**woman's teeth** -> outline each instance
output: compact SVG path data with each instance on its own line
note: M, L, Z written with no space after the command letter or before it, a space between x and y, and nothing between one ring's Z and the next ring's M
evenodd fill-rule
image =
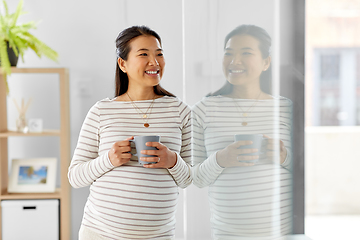
M157 74L159 72L157 71L146 71L147 74Z
M230 73L242 73L246 70L230 70Z

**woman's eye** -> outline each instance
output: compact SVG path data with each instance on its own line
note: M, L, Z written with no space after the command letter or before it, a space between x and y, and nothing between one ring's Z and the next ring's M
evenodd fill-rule
M158 56L163 56L163 53L159 53Z
M232 53L227 52L226 51L224 55L227 56L232 56Z
M141 53L140 56L147 56L147 53Z
M243 55L251 55L253 53L248 52L244 52Z

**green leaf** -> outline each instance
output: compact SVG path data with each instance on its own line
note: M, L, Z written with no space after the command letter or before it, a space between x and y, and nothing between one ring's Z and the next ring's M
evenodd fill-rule
M5 0L3 0L3 2L5 10L5 16L8 16L9 14L8 8L7 4Z
M15 26L18 18L22 13L23 4L23 0L20 0L15 13L14 14L12 18L12 22L10 24L11 27Z
M58 54L48 46L44 43L31 34L30 33L26 33L23 35L29 38L27 39L31 39L28 42L29 44L32 43L35 45L36 50L33 49L35 52L41 55L43 54L44 55L50 59L56 61L58 56Z

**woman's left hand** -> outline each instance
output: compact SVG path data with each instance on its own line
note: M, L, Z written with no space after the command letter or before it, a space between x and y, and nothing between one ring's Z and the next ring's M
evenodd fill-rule
M158 142L148 142L147 141L146 146L153 147L157 148L159 150L143 150L142 149L141 154L152 155L158 156L156 157L141 157L140 159L141 161L152 162L156 162L158 163L148 164L144 164L143 166L147 168L165 168L169 169L175 166L175 165L177 161L177 157L176 153L170 150L164 145Z
M280 160L279 158L280 164L284 163L285 160L287 155L287 151L283 141L279 140L276 140L266 135L263 135L266 139L267 137L266 154L267 158L270 159L274 160L274 157L276 153L276 146L279 146Z

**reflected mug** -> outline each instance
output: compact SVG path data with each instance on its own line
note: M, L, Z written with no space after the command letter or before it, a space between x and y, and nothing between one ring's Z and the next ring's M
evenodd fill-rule
M130 142L134 142L136 149L136 153L132 155L139 157L138 158L138 160L139 164L143 165L144 164L154 164L158 162L149 162L141 161L140 158L143 157L158 157L155 155L151 155L141 154L141 151L144 150L159 150L155 147L146 146L146 143L149 142L160 142L160 136L153 135L155 136L135 136L133 140L130 140Z
M258 152L243 154L244 155L249 155L256 156L261 154L261 152L263 141L265 141L268 139L264 137L263 134L236 134L234 137L235 141L252 141L253 143L249 145L245 145L240 147L240 148L245 149L258 149ZM259 159L254 159L256 160L242 161L243 162L254 163L259 161Z

